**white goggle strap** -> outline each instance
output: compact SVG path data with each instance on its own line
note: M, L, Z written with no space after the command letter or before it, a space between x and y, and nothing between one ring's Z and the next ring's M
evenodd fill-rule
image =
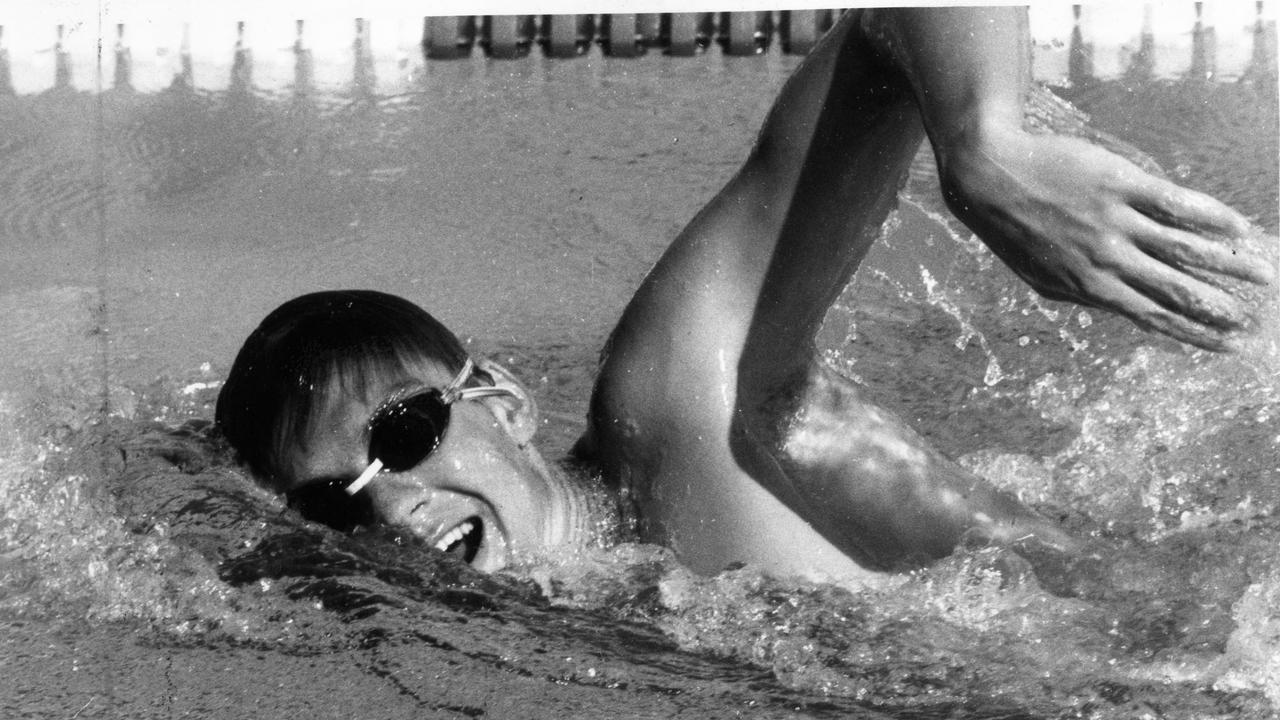
M354 481L345 488L345 492L349 495L353 496L366 486L383 468L383 462L379 459L375 458L356 480Z

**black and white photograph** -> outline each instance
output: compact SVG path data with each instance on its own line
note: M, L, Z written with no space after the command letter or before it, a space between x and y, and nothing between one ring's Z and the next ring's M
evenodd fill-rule
M799 3L555 2L0 0L0 656L0 718L612 719L847 718L862 720L1263 720L1280 716L1280 105L1276 44L1280 0L1174 0L816 7Z

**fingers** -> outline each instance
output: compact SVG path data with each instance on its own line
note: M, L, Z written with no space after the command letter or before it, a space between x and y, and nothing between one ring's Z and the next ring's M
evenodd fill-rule
M1234 320L1226 321L1206 317L1203 321L1185 311L1169 306L1175 304L1169 299L1181 296L1179 292L1156 288L1154 282L1139 283L1135 286L1112 278L1105 288L1100 289L1094 294L1102 305L1128 318L1139 326L1207 350L1221 352L1234 351L1238 343L1234 333L1240 328L1237 312L1225 312ZM1230 305L1235 302L1227 296ZM1153 295L1164 299L1157 300Z
M1238 239L1248 235L1253 231L1249 221L1242 215L1223 203L1212 197L1153 176L1143 176L1143 180L1134 183L1129 199L1131 206L1161 224L1190 231L1211 232Z
M1218 352L1233 352L1237 347L1237 342L1230 334L1218 329L1209 327L1172 312L1147 299L1143 298L1131 311L1122 313L1136 324L1145 329L1155 331L1182 342L1207 350Z
M1220 240L1212 239L1173 227L1160 224L1146 215L1138 214L1137 219L1138 226L1134 236L1134 242L1141 250L1173 267L1196 268L1260 285L1265 285L1274 281L1274 269L1264 258L1231 246Z
M1248 324L1249 318L1241 303L1231 295L1215 287L1161 263L1149 263L1144 267L1133 271L1122 278L1128 285L1165 308L1187 318L1208 326L1230 331L1240 330Z

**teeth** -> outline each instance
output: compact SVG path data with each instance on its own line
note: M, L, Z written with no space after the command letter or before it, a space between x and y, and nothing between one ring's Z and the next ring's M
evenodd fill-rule
M436 549L442 551L446 551L456 543L460 542L469 533L473 531L475 525L470 521L465 521L452 529L435 544Z

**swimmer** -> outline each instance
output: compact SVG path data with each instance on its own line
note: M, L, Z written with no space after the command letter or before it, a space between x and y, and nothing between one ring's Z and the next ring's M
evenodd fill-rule
M642 539L667 545L692 569L707 573L745 562L777 575L843 580L924 564L965 543L1001 543L1036 553L1073 553L1077 543L1050 521L941 456L912 430L815 357L814 339L824 315L878 236L921 140L931 139L949 207L1041 294L1117 311L1144 326L1212 350L1228 349L1253 326L1247 305L1222 287L1273 282L1273 268L1234 242L1252 232L1245 218L1206 196L1177 187L1081 140L1029 134L1022 129L1022 98L1028 83L1025 14L1014 8L922 8L847 12L787 81L742 169L678 236L632 298L604 350L585 433L574 452L596 463L621 500L637 512ZM499 569L518 552L577 542L591 523L587 493L542 459L532 444L537 417L533 398L511 373L490 359L470 358L452 333L404 299L370 291L334 291L301 296L272 312L241 348L218 401L216 422L253 474L309 517L341 529L377 522L408 527L431 544L484 570Z

